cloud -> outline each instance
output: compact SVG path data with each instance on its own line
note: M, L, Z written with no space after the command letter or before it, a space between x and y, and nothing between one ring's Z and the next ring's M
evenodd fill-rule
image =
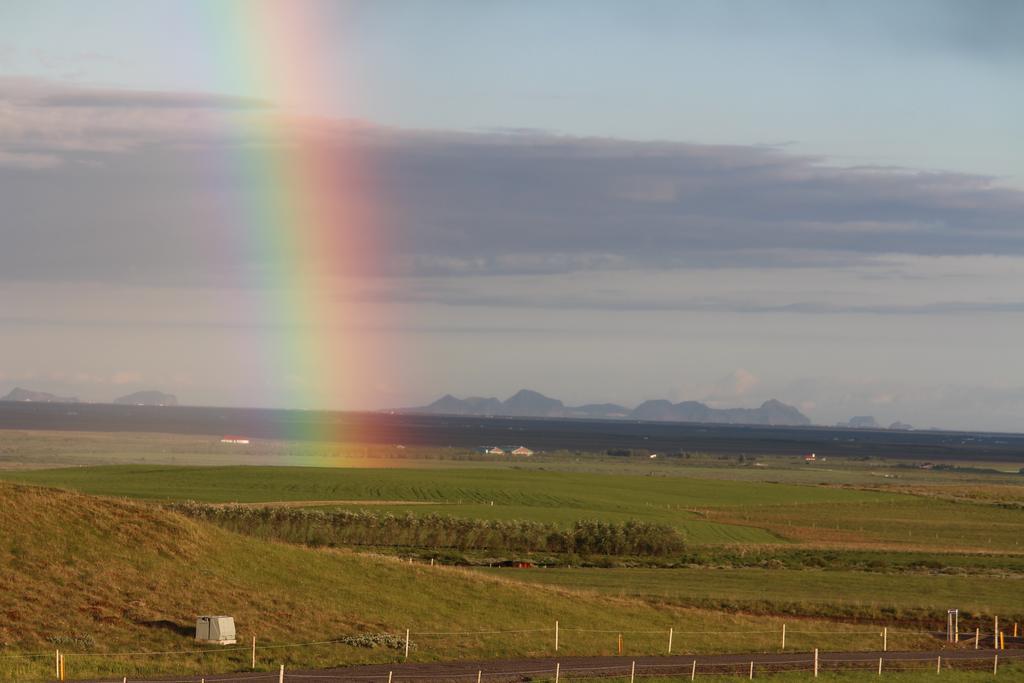
M265 108L269 106L266 102L251 98L236 97L205 93L175 93L110 90L92 90L94 91L67 92L43 96L35 101L36 105L43 108L64 107L91 109L95 108L106 109L193 109L241 110Z
M761 383L760 378L753 373L743 368L738 368L731 373L710 386L693 385L678 389L680 395L686 395L690 398L696 397L715 407L733 407L744 403L748 403L754 391Z
M116 385L120 385L137 384L142 381L142 377L141 373L134 371L126 371L122 370L114 373L110 379L110 383Z
M234 130L244 130L249 119L270 112L265 104L257 100L204 93L131 91L75 87L27 78L0 78L0 167L38 168L37 157L46 157L49 166L87 161L99 167L98 162L116 165L120 161L108 155L133 153L151 145L220 144L240 141Z
M751 392L760 382L759 378L752 373L742 368L738 368L733 374L734 388L736 395L745 395Z
M844 421L855 415L874 415L883 426L898 421L908 422L918 428L939 427L945 429L1015 430L1020 412L1024 407L1024 386L1003 385L997 386L966 382L958 383L908 382L895 379L821 377L798 380L779 390L781 395L800 396L812 407L816 423L827 424Z
M7 79L0 86L0 204L5 207L0 275L9 279L88 279L115 282L252 283L282 277L278 255L255 246L267 241L265 217L253 214L274 192L287 192L293 177L278 177L272 184L253 182L253 173L294 152L298 160L314 156L330 186L321 191L339 206L367 206L362 223L332 225L342 241L373 233L377 251L363 259L335 259L328 253L310 270L350 269L338 275L468 277L654 269L840 267L872 261L886 254L957 256L984 254L1024 255L1024 192L999 185L994 178L960 173L872 167L843 167L776 148L569 137L534 131L443 132L394 129L348 121L286 118L253 102L191 93L130 92L60 86L39 81ZM711 308L744 310L745 303L683 295L673 302L647 303L669 309ZM782 310L853 311L857 308L811 298L781 303ZM301 224L271 227L283 234L304 230ZM480 292L481 301L501 298L500 292ZM938 305L952 309L962 304L952 300Z

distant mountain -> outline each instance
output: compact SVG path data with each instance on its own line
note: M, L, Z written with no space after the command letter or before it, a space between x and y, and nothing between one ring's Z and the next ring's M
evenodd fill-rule
M462 415L497 415L502 414L502 402L495 398L471 397L464 399L459 399L449 394L442 397L427 406L412 409L402 412L411 412L433 414Z
M631 410L620 405L608 403L601 404L591 404L575 407L567 407L568 417L604 419L621 419L630 417Z
M164 406L178 406L177 396L153 390L147 391L140 391L114 399L114 404L127 405Z
M560 417L565 415L565 406L561 401L547 397L535 391L524 389L502 402L502 415L521 417Z
M631 417L643 420L710 423L792 426L802 426L811 425L810 420L797 409L773 399L763 402L760 407L751 409L743 408L717 409L695 401L686 401L675 404L662 400L648 401L643 403L632 412Z
M33 391L19 387L16 387L5 396L0 399L0 401L30 402L51 403L76 403L80 401L77 397L62 397L46 392Z
M856 416L852 417L846 422L837 423L837 426L862 429L879 429L881 428L874 416L866 415L862 416Z
M765 402L758 408L717 409L695 401L686 401L674 404L666 400L653 400L645 401L632 410L617 404L589 404L576 407L566 406L560 401L534 391L524 389L504 401L493 398L472 397L463 400L448 394L427 406L402 410L407 413L525 417L566 417L600 419L629 419L655 421L793 426L809 426L811 421L797 409L773 399Z

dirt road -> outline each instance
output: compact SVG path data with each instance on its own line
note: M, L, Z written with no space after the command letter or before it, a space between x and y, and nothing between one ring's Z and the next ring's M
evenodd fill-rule
M750 675L752 665L754 678L787 671L805 671L812 675L814 667L814 653L795 652L774 654L648 656L642 657L579 657L368 665L316 670L284 670L284 681L319 683L339 683L344 681L385 682L397 683L418 681L472 683L478 680L488 683L508 683L541 679L554 680L557 667L559 678L603 677L656 676L678 676L684 679L729 674L746 677ZM877 672L881 659L882 671L915 670L935 672L939 668L945 672L969 669L993 670L995 652L991 650L964 649L927 652L856 652L818 653L819 671L855 670ZM243 681L279 681L280 671L257 673L241 673L137 679L129 678L130 683L185 683ZM1024 650L1003 650L998 653L999 665L1024 661ZM94 679L87 683L121 683L121 678Z

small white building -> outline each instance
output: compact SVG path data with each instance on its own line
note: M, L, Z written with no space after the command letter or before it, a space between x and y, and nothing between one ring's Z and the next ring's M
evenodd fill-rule
M233 616L201 616L197 618L195 640L198 642L228 645L237 643Z
M520 446L511 451L512 455L526 456L530 456L534 454L534 451L524 446Z
M250 439L246 437L240 436L224 436L220 441L221 443L228 444L233 444L246 445L250 444Z
M506 453L502 448L494 446L485 451L487 454L496 455L503 455Z

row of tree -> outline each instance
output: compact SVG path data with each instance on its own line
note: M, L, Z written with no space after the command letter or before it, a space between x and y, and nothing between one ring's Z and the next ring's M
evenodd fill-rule
M639 521L624 522L576 521L568 529L549 523L456 518L437 514L401 515L363 511L327 511L279 507L256 507L237 505L212 505L190 502L170 505L172 509L192 517L208 521L230 530L259 537L317 546L382 546L514 552L574 553L584 555L632 555L663 556L681 551L685 541L679 531L668 525Z

